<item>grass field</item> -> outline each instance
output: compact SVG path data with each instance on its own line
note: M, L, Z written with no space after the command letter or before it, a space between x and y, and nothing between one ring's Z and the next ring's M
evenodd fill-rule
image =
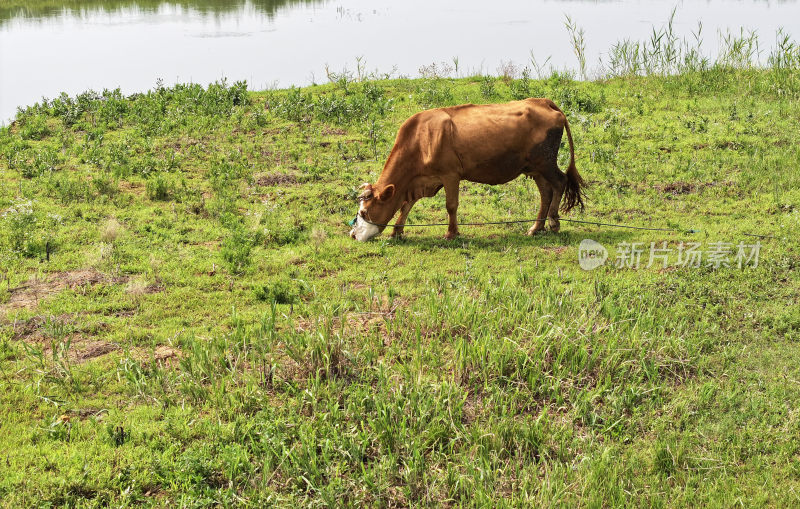
M542 80L521 76L355 81L342 74L326 86L252 93L242 84L158 86L148 93L125 97L117 91L65 96L26 108L0 134L0 496L4 507L39 505L253 505L404 506L408 505L795 506L800 498L800 254L797 239L800 228L800 78L796 48L789 47L787 60L759 69L733 60L671 75L639 72L628 48L618 48L618 77L584 83L557 72ZM468 102L498 102L529 96L549 96L567 113L575 138L578 169L591 186L586 211L565 218L675 229L666 233L563 222L562 233L525 237L527 225L462 227L459 240L445 241L445 227L407 229L405 239L357 243L346 236L360 182L376 180L402 120L424 108ZM463 185L459 212L462 223L535 217L539 201L534 181L521 179L503 186ZM590 272L579 268L578 244L592 238L609 249L608 263ZM446 221L442 192L414 207L411 223ZM705 256L698 267L678 266L678 249L696 241ZM644 250L639 267L615 266L626 246L639 242ZM758 262L735 260L739 243L760 246ZM648 265L651 242L671 250L666 264ZM729 266L714 267L709 252L727 246Z

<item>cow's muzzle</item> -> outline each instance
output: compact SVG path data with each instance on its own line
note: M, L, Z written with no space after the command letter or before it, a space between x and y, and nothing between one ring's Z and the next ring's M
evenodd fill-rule
M350 233L351 238L361 241L366 241L378 235L382 230L379 226L367 221L359 214L355 219L354 226Z

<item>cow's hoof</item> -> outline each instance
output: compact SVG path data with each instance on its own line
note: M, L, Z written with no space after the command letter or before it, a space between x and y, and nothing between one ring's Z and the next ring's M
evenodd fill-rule
M459 234L458 232L449 232L445 235L445 239L450 240L452 240L456 238Z
M545 231L543 227L532 227L527 231L527 235L532 236L545 233Z

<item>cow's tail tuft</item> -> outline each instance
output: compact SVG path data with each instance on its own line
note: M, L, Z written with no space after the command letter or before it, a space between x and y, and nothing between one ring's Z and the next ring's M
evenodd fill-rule
M579 206L581 211L585 210L583 199L586 196L584 190L587 186L580 175L576 167L575 162L574 146L570 128L565 115L565 127L569 143L570 153L570 162L566 173L567 179L567 183L562 204L562 211L567 212L576 206Z

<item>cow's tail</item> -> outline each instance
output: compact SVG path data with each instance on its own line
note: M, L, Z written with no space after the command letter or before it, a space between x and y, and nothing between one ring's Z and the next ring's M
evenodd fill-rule
M575 157L573 140L568 121L565 114L565 127L568 139L570 151L570 162L566 173L567 179L567 183L562 204L562 211L567 212L578 205L583 212L584 207L583 199L585 195L584 190L586 186L575 165Z

